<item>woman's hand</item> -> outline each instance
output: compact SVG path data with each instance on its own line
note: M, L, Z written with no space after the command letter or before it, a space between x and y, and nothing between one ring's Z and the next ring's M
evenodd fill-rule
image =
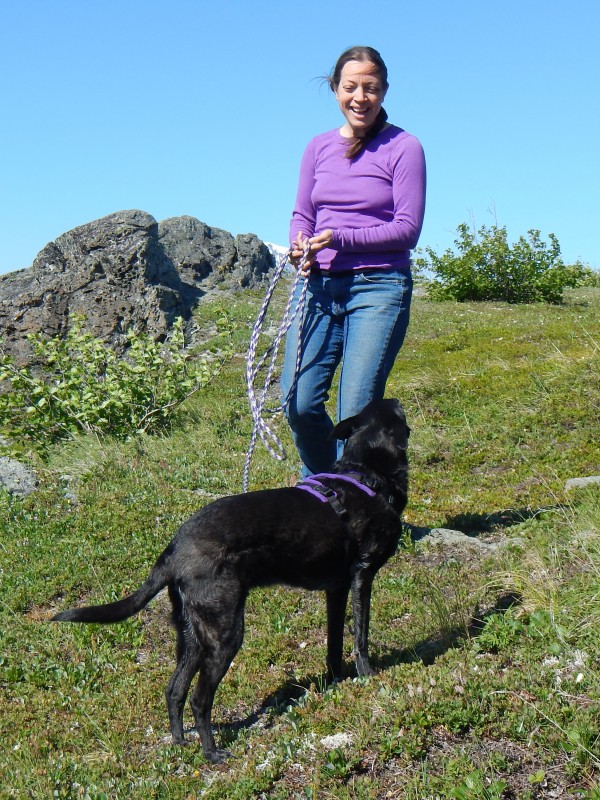
M304 277L308 276L311 268L315 262L315 254L319 251L329 246L332 239L332 231L328 229L310 238L299 232L295 240L292 244L290 255L290 261L295 268L297 268L301 259L304 255L308 248L308 255L303 265L302 274Z
M301 232L299 232L296 238L292 243L289 260L293 267L297 269L301 260L305 254L305 252L308 248L308 254L303 266L301 273L303 277L307 277L313 264L314 264L315 258L310 252L310 239Z
M309 239L310 251L315 253L330 246L334 232L330 229L327 229L322 232L314 236Z

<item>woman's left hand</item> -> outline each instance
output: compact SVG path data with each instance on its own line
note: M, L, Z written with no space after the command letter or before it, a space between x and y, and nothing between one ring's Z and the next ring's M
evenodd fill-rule
M333 233L332 229L327 229L309 239L310 251L311 253L320 251L330 246L332 241Z

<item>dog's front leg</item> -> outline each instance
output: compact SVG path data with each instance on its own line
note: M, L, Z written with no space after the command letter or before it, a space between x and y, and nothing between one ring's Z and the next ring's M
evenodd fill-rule
M341 677L342 668L344 620L349 590L349 585L340 589L327 591L326 595L327 601L327 670L329 679L336 679Z
M357 672L359 676L368 676L373 674L368 655L368 640L370 616L370 605L373 576L359 569L354 576L352 583L352 605L354 625L354 636L355 640L354 653Z

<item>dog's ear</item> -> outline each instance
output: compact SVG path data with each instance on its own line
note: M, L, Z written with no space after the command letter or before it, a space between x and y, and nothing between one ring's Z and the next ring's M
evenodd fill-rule
M344 440L348 439L355 428L359 414L340 421L333 429L327 439L333 439Z
M340 421L333 429L329 435L329 439L347 440L354 431L373 420L374 415L378 423L385 425L387 416L388 418L390 414L395 422L399 413L405 422L404 412L398 400L395 399L372 400L357 414Z

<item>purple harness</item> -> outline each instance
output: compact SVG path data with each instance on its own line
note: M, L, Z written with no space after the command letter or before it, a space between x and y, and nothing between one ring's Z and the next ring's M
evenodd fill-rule
M320 473L308 477L297 484L295 488L301 489L308 492L314 496L320 501L329 503L337 514L341 517L347 516L347 512L340 502L336 492L330 487L323 485L319 479L326 478L344 481L351 484L365 493L370 497L376 496L376 492L372 488L349 475L329 473Z

